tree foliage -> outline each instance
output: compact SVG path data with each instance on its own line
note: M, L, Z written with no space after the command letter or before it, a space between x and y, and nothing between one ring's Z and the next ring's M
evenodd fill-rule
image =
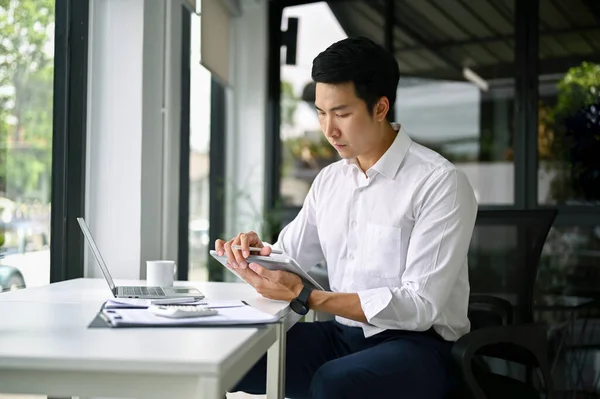
M281 81L281 122L283 125L294 126L294 116L299 100L295 94L293 87L291 83L287 81Z
M583 61L581 65L569 69L565 75L558 83L557 102L553 109L549 111L546 123L552 131L552 158L561 163L557 170L557 175L552 184L552 192L553 198L560 202L572 200L581 202L600 201L600 65Z
M554 110L553 116L555 123L563 123L577 112L586 107L597 104L600 100L600 64L596 64L588 62L584 62L579 66L570 68L563 78L559 81L558 86L557 104Z
M52 123L53 71L54 0L1 0L0 6L0 192L12 199L32 196L45 202L49 201L49 183L51 167Z

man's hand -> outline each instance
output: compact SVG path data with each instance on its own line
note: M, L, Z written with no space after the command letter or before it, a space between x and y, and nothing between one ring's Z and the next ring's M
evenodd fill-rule
M267 256L271 255L271 247L263 245L262 241L255 232L251 231L247 233L240 233L237 236L226 242L218 238L215 243L215 250L219 256L226 254L228 258L228 265L236 269L246 269L247 265L246 259L250 254L249 247L253 247L262 248L258 255ZM239 245L243 249L237 250L232 248L232 245Z
M219 239L215 241L215 251L221 256L226 254L228 258L227 267L234 269L236 273L255 288L258 293L265 297L270 299L290 301L297 297L302 289L303 285L300 278L295 274L283 271L271 271L258 264L252 263L249 268L246 259L251 254L250 247L254 247L261 248L259 255L268 256L271 254L271 248L264 245L256 233L251 231L247 233L242 233L227 242ZM232 249L233 244L241 246L241 250Z
M242 269L237 268L236 272L247 282L255 288L258 293L267 298L277 300L291 301L299 295L303 287L300 277L292 273L284 271L271 271L256 263L251 263L248 268Z

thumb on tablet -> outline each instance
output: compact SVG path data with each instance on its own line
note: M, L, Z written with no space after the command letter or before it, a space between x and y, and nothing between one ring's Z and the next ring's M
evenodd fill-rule
M263 246L260 251L260 255L265 256L269 256L272 252L272 250L270 246L266 245L267 246Z

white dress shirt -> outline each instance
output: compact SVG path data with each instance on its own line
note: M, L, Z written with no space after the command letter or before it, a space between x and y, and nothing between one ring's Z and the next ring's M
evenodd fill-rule
M465 174L440 155L416 143L400 128L394 142L376 164L364 173L354 160L342 160L325 167L314 180L301 210L295 219L283 229L275 246L297 260L306 271L325 258L332 292L357 293L368 324L336 316L340 323L351 326L362 326L366 338L387 329L425 331L432 327L446 340L453 341L470 331L470 324L467 315L469 292L467 253L476 218L477 204L473 190Z

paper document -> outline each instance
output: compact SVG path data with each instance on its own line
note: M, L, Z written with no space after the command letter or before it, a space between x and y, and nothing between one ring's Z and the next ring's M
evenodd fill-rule
M158 300L156 299L125 298L124 298L112 298L107 300L104 306L105 309L134 308L145 309L154 303L151 303ZM216 308L231 307L245 306L243 302L239 300L209 300L205 299L197 300L191 297L189 302L185 302L185 304L189 304L202 305ZM183 303L177 303L182 305Z
M101 314L105 321L114 327L159 326L189 326L232 325L263 324L277 322L279 317L261 311L247 305L242 306L218 308L218 314L209 316L181 318L171 318L162 316L158 316L146 309L103 309Z

